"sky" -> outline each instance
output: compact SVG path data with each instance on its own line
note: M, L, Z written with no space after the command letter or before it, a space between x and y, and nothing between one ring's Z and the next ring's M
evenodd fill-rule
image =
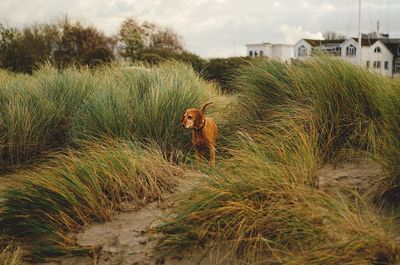
M246 55L245 44L266 42L277 43L293 44L302 38L321 38L324 31L332 30L342 33L347 36L357 36L358 28L358 0L203 0L54 0L0 0L0 23L6 23L10 26L21 27L30 25L34 23L50 22L57 18L66 15L72 19L94 26L109 35L117 33L121 22L125 19L131 17L141 21L147 20L171 28L181 36L186 49L206 58L218 57L239 56ZM362 19L361 28L364 33L376 30L376 24L379 19L381 32L389 32L391 37L400 37L400 14L400 0L362 0Z

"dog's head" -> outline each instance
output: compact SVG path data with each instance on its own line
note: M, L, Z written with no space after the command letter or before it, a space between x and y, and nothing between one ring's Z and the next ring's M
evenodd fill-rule
M183 128L189 129L193 128L194 129L199 129L203 126L205 121L203 113L199 110L197 109L187 109L184 113L181 119L181 124Z

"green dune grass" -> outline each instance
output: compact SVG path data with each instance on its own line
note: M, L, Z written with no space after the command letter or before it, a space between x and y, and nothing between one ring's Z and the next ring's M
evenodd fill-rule
M0 226L2 231L11 236L22 239L26 242L31 240L35 241L35 245L59 247L63 249L74 248L73 232L81 231L85 226L93 222L108 222L115 212L119 210L122 202L131 201L139 206L160 198L165 191L171 191L176 184L178 175L182 174L182 170L164 160L160 150L152 148L145 148L133 143L110 140L108 142L96 143L89 143L80 151L69 151L55 156L46 164L31 170L26 170L15 173L20 181L12 188L4 191L0 205Z

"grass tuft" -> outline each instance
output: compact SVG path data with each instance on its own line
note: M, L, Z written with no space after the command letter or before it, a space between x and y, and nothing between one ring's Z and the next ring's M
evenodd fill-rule
M113 214L120 209L121 203L125 201L133 201L139 206L160 198L163 192L173 189L177 182L176 177L182 173L180 169L170 164L163 159L161 152L153 148L143 148L133 143L109 140L107 143L89 144L81 151L71 151L65 154L55 155L51 161L37 169L29 171L24 171L15 174L24 174L24 177L17 177L22 181L14 187L4 192L0 207L0 228L9 235L20 238L36 240L42 237L46 244L53 244L66 247L75 245L71 232L78 232L88 224L92 222L102 222L109 221Z

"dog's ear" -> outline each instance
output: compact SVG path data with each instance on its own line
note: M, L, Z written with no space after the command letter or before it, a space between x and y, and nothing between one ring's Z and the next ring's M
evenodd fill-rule
M195 129L199 129L203 127L205 121L203 113L199 110L196 109L195 112L195 119L193 124L193 128Z
M184 112L181 117L180 122L183 123L184 121L186 112Z

